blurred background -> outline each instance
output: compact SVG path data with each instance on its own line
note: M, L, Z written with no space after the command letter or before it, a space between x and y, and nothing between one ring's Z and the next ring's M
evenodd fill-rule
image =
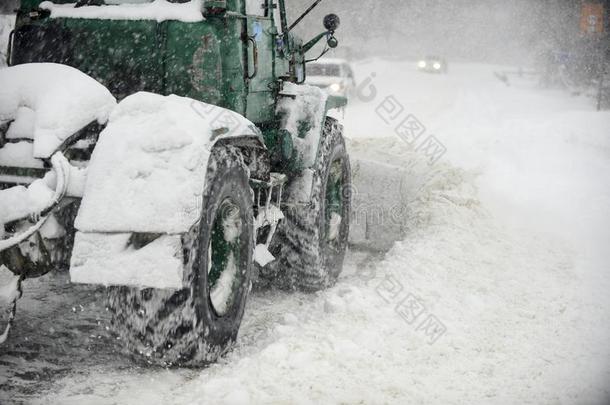
M581 25L581 15L586 7L597 19L594 25L597 34L603 23L607 25L608 16L601 16L598 9L590 6L597 3L608 10L609 1L548 0L544 1L526 0L503 1L499 0L394 0L374 1L328 0L322 2L307 23L300 27L301 31L311 35L322 27L315 24L316 19L320 21L325 14L332 12L339 14L342 19L342 25L339 34L343 43L342 51L356 57L376 55L380 56L415 59L423 53L432 52L443 55L447 58L504 64L532 65L551 49L564 49L568 51L577 51L597 37L593 35L584 35ZM305 9L313 0L292 0L300 6L290 10Z
M604 23L608 27L609 0L586 1L572 0L514 0L509 2L502 0L361 0L324 0L298 29L304 34L313 35L322 28L321 22L324 15L334 11L342 18L340 37L342 44L341 51L355 58L375 55L379 56L416 59L423 53L434 52L448 58L496 63L532 65L551 50L578 52L590 47L595 35L584 35L585 25L582 14L586 11L597 20L592 24L597 34ZM299 14L298 10L304 10L315 0L288 0L291 16L294 20ZM18 7L18 0L0 0L0 13L9 14ZM604 17L595 4L606 10Z
M307 23L297 27L306 39L320 31L323 15L333 12L341 16L342 24L337 34L342 46L328 54L354 61L374 57L395 60L417 60L428 55L435 55L452 62L476 62L518 68L517 73L535 73L543 87L564 87L573 93L601 92L606 106L609 100L607 75L610 58L610 0L514 0L509 2L501 0L396 0L373 1L326 0L308 18ZM314 0L292 0L299 5L290 10L305 10ZM508 82L509 77L499 70L499 79Z
M416 60L426 55L437 55L453 62L477 62L533 69L541 74L541 84L572 88L582 86L596 86L610 57L608 36L610 0L514 0L509 2L501 0L388 0L378 1L324 0L305 21L297 26L297 31L306 39L322 31L322 18L329 13L337 13L343 22L337 35L342 46L327 55L355 61L373 57L400 60ZM315 0L287 0L291 19L295 19ZM0 14L11 14L18 6L18 0L0 0ZM312 57L322 48L316 48L309 53Z

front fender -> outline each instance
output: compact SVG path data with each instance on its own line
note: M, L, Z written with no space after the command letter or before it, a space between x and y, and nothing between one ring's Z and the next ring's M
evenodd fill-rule
M70 273L72 282L174 289L183 287L183 259L182 238L201 217L203 194L209 157L213 148L220 144L230 143L244 150L244 159L249 166L252 177L265 180L269 170L267 153L260 132L253 124L235 112L176 96L163 96L147 93L138 93L123 100L111 115L107 126L101 134L90 161L85 189L75 226L77 230L72 255Z
M309 85L299 85L291 83L285 83L278 106L278 114L282 117L281 128L291 134L293 144L296 150L298 162L303 169L311 168L315 162L322 135L327 114L330 110L344 107L347 103L346 97L330 96L324 91L317 87Z
M80 209L75 224L77 231L92 233L127 233L132 232L170 234L186 233L199 218L206 171L211 150L219 142L242 139L263 143L260 133L252 123L237 113L190 99L176 96L164 96L148 93L138 93L123 100L111 115L107 126L100 136L90 161L87 181Z

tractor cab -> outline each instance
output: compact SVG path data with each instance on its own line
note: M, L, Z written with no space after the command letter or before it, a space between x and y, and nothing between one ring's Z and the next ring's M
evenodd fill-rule
M23 0L9 48L8 66L36 62L52 62L74 67L102 83L119 100L138 91L145 91L164 95L175 94L199 100L238 112L257 124L263 124L274 119L277 95L284 81L302 83L305 77L305 50L301 41L292 35L287 23L284 0L229 0L225 1L177 0L161 5L151 0Z

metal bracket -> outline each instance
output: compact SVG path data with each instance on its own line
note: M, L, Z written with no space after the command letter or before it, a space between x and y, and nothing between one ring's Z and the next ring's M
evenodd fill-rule
M270 182L265 182L257 180L251 180L251 184L255 192L256 198L257 215L254 219L254 232L258 240L258 231L268 226L269 229L264 242L256 246L258 250L261 244L267 252L276 230L279 223L285 217L280 209L282 198L283 188L287 180L287 176L279 173L270 173ZM264 192L264 203L262 201ZM275 200L273 197L275 193Z

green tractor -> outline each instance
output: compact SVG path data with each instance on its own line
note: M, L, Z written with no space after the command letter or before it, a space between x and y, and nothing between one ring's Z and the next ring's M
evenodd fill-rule
M293 34L294 27L322 0L317 0L298 20L289 24L284 0L22 0L9 42L8 67L0 70L0 226L0 271L13 273L17 284L69 264L71 282L107 285L113 326L130 351L168 365L190 366L213 362L235 343L248 295L255 280L287 289L314 291L334 285L342 269L348 238L351 196L350 165L340 125L328 112L346 106L347 100L306 85L306 53L321 41L326 41L325 52L339 44L334 35L340 20L333 13L324 19L325 30L306 44Z

